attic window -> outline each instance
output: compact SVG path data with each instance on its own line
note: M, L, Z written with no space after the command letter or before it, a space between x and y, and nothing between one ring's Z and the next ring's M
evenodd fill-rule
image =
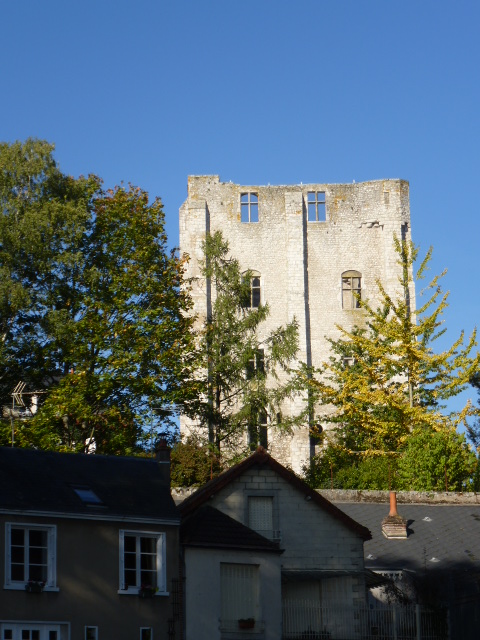
M103 505L102 500L97 496L93 490L88 487L84 486L72 486L74 491L84 504L89 505Z

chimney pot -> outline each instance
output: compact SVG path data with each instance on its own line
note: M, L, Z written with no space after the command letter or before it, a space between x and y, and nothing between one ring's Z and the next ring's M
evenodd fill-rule
M390 508L389 515L382 520L382 534L389 539L407 539L407 520L400 516L397 511L397 507L396 492L392 491L390 493Z

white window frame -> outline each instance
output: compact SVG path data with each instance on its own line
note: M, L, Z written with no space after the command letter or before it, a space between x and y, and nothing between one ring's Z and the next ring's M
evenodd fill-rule
M153 595L168 595L166 588L166 536L165 532L159 532L132 530L119 530L119 578L120 582L118 594L134 594L138 595L141 587L140 573L141 567L138 561L136 570L137 576L137 585L127 587L124 582L124 541L126 535L137 538L137 545L140 538L144 537L156 539L156 549L157 569L156 573L157 581L157 592ZM137 561L138 559L138 545L137 547Z
M21 640L22 635L22 631L34 631L38 630L40 633L40 640L49 640L49 635L53 630L57 635L57 640L60 640L62 636L62 629L63 625L52 623L18 622L13 622L11 623L5 622L0 624L0 638L3 640L6 631L11 631L12 640Z
M12 590L25 590L25 586L29 579L27 575L20 581L11 579L11 563L12 559L11 548L11 535L12 529L23 529L24 531L39 530L47 533L47 579L44 588L45 591L57 591L56 578L56 525L41 525L30 523L23 523L9 522L5 524L5 579L4 588ZM24 566L28 567L28 563L26 563L24 557Z
M98 626L89 625L85 625L84 630L84 638L85 640L89 640L89 639L87 635L89 630L93 630L94 632L94 638L91 640L98 640Z

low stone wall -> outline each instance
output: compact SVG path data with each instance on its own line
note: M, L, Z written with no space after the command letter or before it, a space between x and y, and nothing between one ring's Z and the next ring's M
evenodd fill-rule
M480 494L472 492L422 492L418 491L402 492L397 492L397 504L480 504ZM347 490L317 490L321 495L333 503L353 503L357 502L389 504L389 491ZM196 491L197 487L180 487L171 489L171 493L174 500L177 505Z
M397 503L403 504L480 504L480 494L472 492L443 492L397 491ZM333 503L347 502L351 503L353 502L382 503L389 504L389 491L347 490L317 490L321 495Z

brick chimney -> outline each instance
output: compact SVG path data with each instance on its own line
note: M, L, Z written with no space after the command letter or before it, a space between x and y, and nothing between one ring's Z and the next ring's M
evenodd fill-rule
M157 443L155 447L155 459L157 462L162 473L163 478L169 488L170 486L170 449L165 439L160 439Z
M407 520L400 516L397 511L397 507L396 492L390 490L390 511L387 517L382 520L382 534L389 539L407 539Z

